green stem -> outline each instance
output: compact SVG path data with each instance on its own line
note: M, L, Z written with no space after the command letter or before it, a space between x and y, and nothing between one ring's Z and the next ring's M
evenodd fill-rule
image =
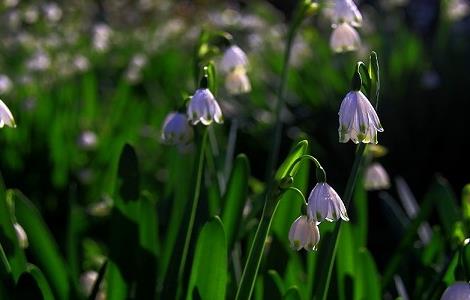
M278 204L280 195L273 195L267 199L264 207L260 222L257 229L249 254L245 265L235 299L238 300L246 300L250 299L256 280L258 271L264 250L265 242L269 232L272 221L272 219Z
M195 219L198 205L201 187L202 175L203 171L204 159L205 148L207 143L207 139L208 131L205 127L202 140L199 151L199 159L198 163L194 194L190 217L181 259L180 265L178 271L178 275L177 279L178 283L176 299L180 299L181 298L183 282L183 278L188 251Z
M272 176L276 162L278 158L281 139L282 126L281 113L285 103L284 93L287 82L287 78L289 67L289 63L293 42L298 29L302 22L309 7L308 1L300 0L300 6L294 19L289 29L281 72L281 79L277 91L277 100L275 108L275 124L273 142L267 166L267 180L269 181L268 190L269 190L273 183Z
M429 286L427 293L425 293L423 299L430 300L435 299L434 295L436 291L439 286L440 281L441 282L448 271L455 257L458 255L459 251L459 247L457 247L452 253L451 257L448 260L440 271L434 278Z
M264 251L265 241L268 235L274 213L278 205L279 199L282 193L277 186L274 185L275 181L273 175L275 165L278 158L281 139L282 123L280 118L282 109L285 101L284 96L284 92L287 80L289 61L293 43L296 33L308 11L312 8L312 2L308 0L301 0L292 23L291 23L288 34L281 72L281 80L277 90L277 102L275 108L275 121L274 135L272 147L268 161L266 174L268 183L266 191L266 200L260 222L257 229L243 272L236 296L235 300L247 300L251 297L256 280L261 259Z
M330 248L325 252L331 254L327 257L327 261L324 265L327 269L320 273L326 275L321 279L321 283L317 285L316 299L327 300L328 291L333 269L334 261L337 249L339 233L342 222L341 220L338 220L335 226L332 236L332 243L328 243L327 246ZM354 189L364 155L363 156L366 146L366 144L361 143L357 148L355 159L353 165L347 184L343 197L343 201L347 209L351 200Z

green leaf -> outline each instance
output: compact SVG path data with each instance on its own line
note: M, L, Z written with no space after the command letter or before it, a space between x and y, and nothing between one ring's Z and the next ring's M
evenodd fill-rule
M227 282L227 251L225 235L222 222L219 217L214 217L204 225L199 235L195 251L189 283L188 291L186 300L192 299L193 291L196 287L202 300L221 299L225 299L225 290Z
M268 273L270 277L275 284L278 289L279 293L282 295L284 294L285 290L284 284L282 279L276 270L269 270Z
M53 237L39 213L32 203L20 192L15 190L14 192L16 217L18 221L23 227L28 237L30 251L33 255L46 276L47 280L50 284L55 296L59 299L69 299L69 278L65 262Z
M43 300L51 300L55 299L51 290L50 286L41 270L34 265L32 264L28 264L27 268L27 272L33 277L42 294Z
M26 269L26 258L23 249L19 246L19 242L12 221L14 217L9 214L12 210L7 203L6 194L2 187L0 187L0 241L3 251L4 257L8 260L3 263L2 271L12 274L14 281L17 281L19 277Z
M293 286L289 288L283 296L282 300L300 300L302 299L298 288L297 286Z
M378 300L382 299L381 290L381 286L379 274L375 263L373 258L367 249L363 248L359 252L357 258L358 263L356 268L359 274L357 281L356 279L355 299L361 300L362 299L374 300Z
M438 215L441 222L448 237L452 237L456 223L460 220L459 214L459 210L456 199L448 182L444 178L440 177L436 177L435 181L431 188L429 192L430 197L432 197L437 209Z
M120 157L118 171L118 180L120 181L119 192L120 197L125 201L130 201L139 199L140 184L140 180L138 162L137 155L133 147L129 144L125 144L122 150Z
M227 185L227 189L223 199L225 204L222 215L222 219L227 237L228 247L230 249L237 235L242 215L248 192L248 182L250 171L248 158L243 154L241 154L236 157L232 171Z
M295 160L305 154L307 150L308 146L308 142L307 140L303 140L296 144L296 145L290 152L289 154L281 165L278 169L275 175L275 180L279 181L289 174L287 174L287 173L289 169ZM297 164L292 171L292 173L294 176L299 167Z
M338 247L336 267L337 271L339 299L350 299L352 294L351 287L352 289L352 282L351 281L357 273L355 261L357 260L356 252L356 248L354 244L354 239L358 236L354 234L353 225L350 223L343 223L340 229L340 236L338 242Z

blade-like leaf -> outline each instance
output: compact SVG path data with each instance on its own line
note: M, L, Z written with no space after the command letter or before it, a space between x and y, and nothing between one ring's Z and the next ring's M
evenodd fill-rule
M202 300L219 299L224 299L225 295L225 288L227 281L227 251L225 235L223 225L219 217L214 217L204 225L200 233L196 246L189 283L188 291L186 300L192 299L193 291L196 287Z
M27 268L27 272L35 279L36 283L40 290L42 294L43 300L51 300L55 299L51 290L50 286L41 270L34 265L30 264L28 264Z
M19 191L14 191L15 205L15 209L17 220L23 227L28 237L30 252L34 255L39 266L43 270L47 280L50 284L55 296L59 299L68 299L69 295L69 279L65 262L61 255L54 239L39 213L31 202Z
M378 300L382 299L381 292L381 287L379 274L373 258L366 248L360 249L357 258L358 264L357 270L360 275L356 281L355 298L359 300L362 299Z
M129 144L125 144L122 150L121 155L119 160L118 177L119 182L120 180L119 193L120 197L125 201L137 200L139 196L139 191L140 180L138 162L137 155L133 147Z
M286 176L289 169L295 160L305 154L306 154L307 148L308 148L308 144L307 140L302 140L294 147L281 165L278 169L275 175L275 180L279 181ZM297 165L293 170L292 174L295 174L299 166Z
M285 300L300 300L302 299L298 288L296 286L292 286L287 290L282 299Z
M240 222L245 203L247 198L249 173L250 174L248 158L242 154L237 156L229 179L226 192L224 196L224 202L225 204L222 215L222 219L227 237L227 243L229 250L237 235Z
M23 250L19 245L18 241L10 214L11 210L7 204L5 192L4 192L3 188L0 188L0 242L2 246L4 257L8 260L2 265L5 266L2 271L12 274L14 281L18 280L19 276L26 270L26 258Z

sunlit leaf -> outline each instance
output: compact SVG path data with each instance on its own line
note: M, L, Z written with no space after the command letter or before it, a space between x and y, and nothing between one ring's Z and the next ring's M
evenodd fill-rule
M225 289L227 282L227 253L226 240L223 225L221 221L218 217L214 217L204 225L199 235L195 250L189 283L188 291L186 299L192 299L193 290L197 289L202 300L219 299L224 299L225 295Z

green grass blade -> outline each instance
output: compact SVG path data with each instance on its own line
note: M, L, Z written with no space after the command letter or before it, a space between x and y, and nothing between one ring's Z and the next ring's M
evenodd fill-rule
M186 299L192 299L193 291L196 288L202 300L219 299L224 299L227 280L227 251L225 234L222 222L218 217L214 217L204 225L199 235L195 251Z
M301 300L302 298L299 290L298 287L294 286L293 286L289 288L283 296L282 300Z
M378 300L382 299L381 291L381 287L379 274L373 258L371 254L363 247L359 252L357 258L357 268L361 276L357 276L355 294L356 295L355 299L360 300L364 299L373 300Z
M59 299L68 299L70 286L69 279L65 262L59 251L58 246L39 213L32 203L19 191L14 191L15 205L15 210L17 219L24 229L27 234L29 242L29 248L44 273L50 284L55 296Z
M236 238L248 192L248 182L250 171L248 158L242 154L236 157L232 171L228 183L226 192L224 196L224 201L225 205L222 214L222 218L227 238L228 249L231 249L231 246Z
M17 238L10 213L12 211L9 207L6 200L6 195L3 189L1 187L0 190L0 242L2 246L4 258L7 260L3 262L2 272L7 273L11 273L15 282L21 275L26 269L26 258L23 250L20 246Z
M34 265L30 264L28 264L27 268L27 272L35 279L36 283L40 290L42 294L43 300L53 300L55 299L52 292L48 282L47 281L44 275L40 269Z
M286 176L289 169L294 161L306 153L308 146L308 141L306 140L302 140L291 150L289 154L284 161L280 166L276 172L275 176L275 180L279 181ZM293 170L292 174L296 173L299 167L299 163Z

